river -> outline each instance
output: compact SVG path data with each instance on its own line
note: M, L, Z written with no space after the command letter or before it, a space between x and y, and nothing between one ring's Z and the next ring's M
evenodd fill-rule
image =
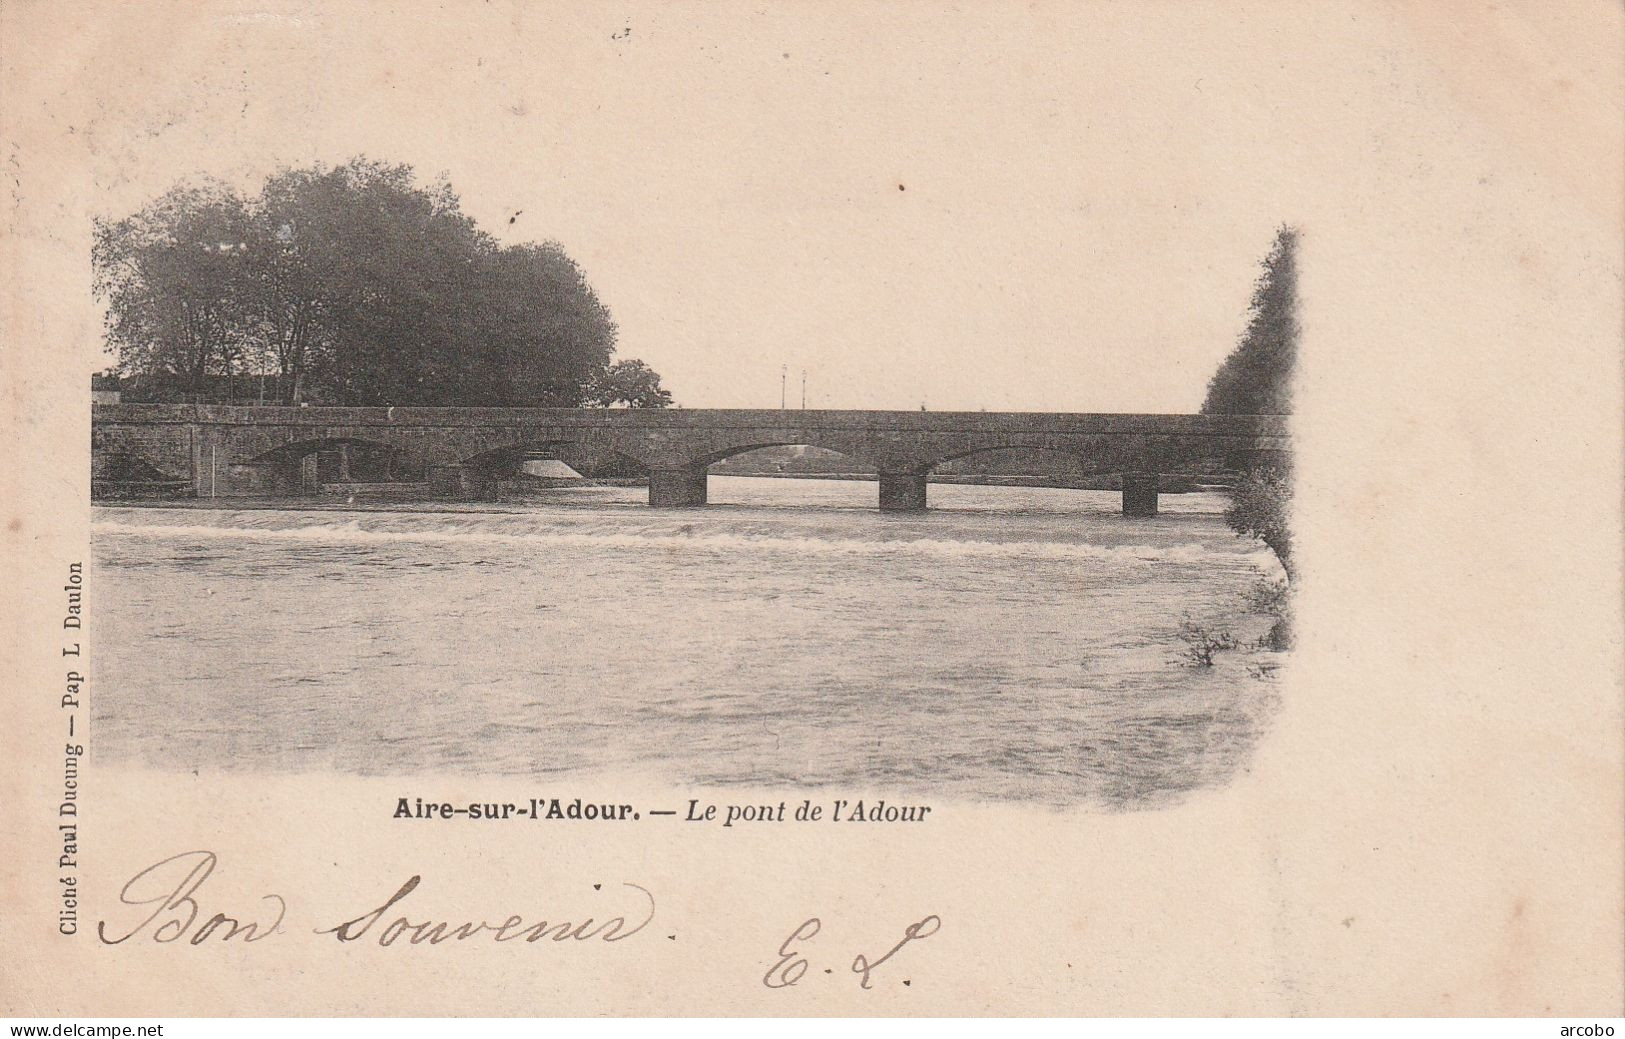
M708 509L649 510L641 488L562 488L523 503L376 507L96 507L93 525L97 619L93 723L98 755L157 769L413 775L446 772L539 777L637 773L680 787L835 788L928 798L1138 810L1170 804L1243 768L1279 704L1274 654L1243 647L1202 668L1184 659L1182 620L1256 640L1271 622L1247 604L1248 589L1280 571L1268 553L1225 527L1223 494L1164 495L1158 518L1123 518L1115 492L932 484L930 513L878 513L873 482L711 477Z

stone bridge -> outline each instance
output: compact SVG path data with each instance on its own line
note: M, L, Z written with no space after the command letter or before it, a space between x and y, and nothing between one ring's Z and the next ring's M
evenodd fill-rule
M1087 472L1122 474L1124 512L1146 516L1156 511L1157 475L1214 464L1237 468L1288 452L1287 419L1276 416L775 410L261 407L95 403L92 407L93 481L162 484L198 497L319 493L325 484L350 482L349 459L363 456L384 481L414 486L429 495L477 498L492 495L498 480L516 474L525 458L583 452L647 472L651 506L704 505L708 466L732 455L764 447L806 445L837 451L877 472L881 510L923 510L930 471L944 462L988 451L1019 448L1059 452L1080 458Z

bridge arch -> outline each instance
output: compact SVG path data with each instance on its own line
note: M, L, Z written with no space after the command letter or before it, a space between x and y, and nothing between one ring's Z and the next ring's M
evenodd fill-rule
M137 451L116 449L99 453L93 458L92 471L94 479L112 481L137 481L188 480L184 477L168 471Z
M758 445L738 445L711 453L701 459L707 481L706 500L711 500L710 476L777 477L783 480L812 480L822 485L831 501L841 501L850 491L850 485L872 485L881 478L879 468L872 459L849 449L849 445L838 448L801 439ZM755 481L733 484L734 502L754 505L805 504L804 498L781 483ZM802 492L811 489L801 484Z
M459 459L456 464L465 481L488 488L496 481L518 476L525 461L539 457L557 459L586 477L644 477L650 468L643 460L600 438L562 433L528 436L489 447Z
M845 474L859 480L881 480L880 467L868 453L857 449L850 439L789 435L752 438L710 448L673 464L653 464L649 467L650 504L661 506L686 506L707 504L709 497L708 481L712 466L742 455L779 448L808 448L841 456L851 462L854 468Z
M744 454L778 448L814 448L821 451L840 455L854 462L862 469L873 472L878 472L878 466L874 460L862 452L855 450L851 444L838 442L831 443L821 442L820 438L781 438L733 445L706 453L695 459L695 463L709 466Z
M190 476L167 470L138 451L113 449L92 454L92 498L132 498L171 497L188 493L193 489Z
M426 478L427 461L399 445L386 440L336 433L302 438L282 443L231 465L233 476L258 490L273 493L306 494L320 493L324 486L338 484L421 484Z

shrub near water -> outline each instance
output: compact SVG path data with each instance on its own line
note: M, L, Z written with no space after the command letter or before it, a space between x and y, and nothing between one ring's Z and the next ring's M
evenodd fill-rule
M1249 606L1274 618L1271 630L1259 641L1259 648L1278 651L1290 649L1293 643L1293 635L1290 623L1290 615L1292 587L1287 580L1273 580L1265 579L1256 583L1248 594Z
M1181 623L1179 636L1186 646L1181 662L1190 667L1213 667L1216 653L1237 649L1240 644L1228 631L1210 629L1186 619Z
M1233 489L1231 505L1225 515L1227 523L1240 534L1259 539L1274 552L1290 580L1294 575L1291 553L1292 543L1288 520L1291 496L1290 478L1288 474L1276 468L1260 467L1247 472Z

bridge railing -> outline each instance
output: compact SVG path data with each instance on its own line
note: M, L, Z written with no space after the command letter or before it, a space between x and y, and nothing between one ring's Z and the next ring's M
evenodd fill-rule
M883 431L1043 432L1282 437L1289 435L1286 416L1109 413L734 409L569 409L458 407L309 407L110 403L92 404L92 424L182 424L260 426L345 426L500 427L538 425L597 428L668 430L701 428L860 429Z

